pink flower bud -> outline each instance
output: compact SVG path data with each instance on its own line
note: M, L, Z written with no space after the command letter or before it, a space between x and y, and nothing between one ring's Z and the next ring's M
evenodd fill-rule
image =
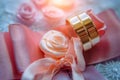
M31 24L35 21L36 11L32 5L25 3L23 4L22 4L18 10L17 16L23 23L27 24Z

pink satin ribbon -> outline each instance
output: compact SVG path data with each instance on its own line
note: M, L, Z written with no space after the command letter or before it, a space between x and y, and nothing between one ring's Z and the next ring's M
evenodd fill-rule
M71 40L74 40L70 42L73 42L69 44L69 47L64 57L60 57L62 58L57 60L53 59L52 58L52 57L43 58L34 62L27 68L23 74L22 79L23 80L34 80L36 79L36 75L39 75L40 76L39 79L37 77L37 80L54 80L53 78L55 77L56 72L59 72L61 68L65 68L63 69L66 70L65 67L65 66L69 66L67 67L71 68L72 72L72 76L73 80L78 80L76 79L84 80L84 78L82 74L82 71L86 70L85 69L85 63L82 53L82 47L81 49L82 44L80 44L80 42L78 38L74 38ZM57 79L56 80L61 79L61 77L57 77ZM63 80L65 78L64 76ZM74 55L75 52L75 57ZM76 58L76 62L75 60ZM30 75L32 76L29 76Z
M0 33L2 35L0 39L1 41L0 43L2 47L0 49L0 55L2 56L0 59L1 62L0 65L8 66L8 65L11 66L12 66L12 70L11 67L7 70L8 69L3 69L3 67L0 67L0 71L5 72L5 74L7 79L12 79L18 78L18 74L23 72L32 62L37 60L43 58L43 52L39 49L38 45L41 38L44 33L39 33L33 32L26 27L22 25L10 25L9 29L9 33ZM120 38L119 39L120 33L120 25L119 20L115 14L113 10L110 9L103 12L98 15L105 23L107 26L108 27L106 32L104 36L101 38L101 42L92 49L84 53L85 60L87 65L93 64L108 60L114 58L118 56L120 56L120 42L119 44ZM85 71L85 74L84 76L84 72L83 74L85 79L88 80L93 80L91 76L90 78L90 76L95 73L90 73L93 71L93 67L91 72L91 68L87 68ZM9 71L10 74L6 74L6 70L8 71ZM7 59L7 60L5 63L4 61ZM2 75L0 72L0 76ZM11 75L11 76L7 76L9 75ZM85 76L85 75L87 75L87 77ZM8 56L3 56L6 55ZM97 80L96 78L95 80ZM6 64L7 62L7 65ZM14 75L14 78L13 77Z

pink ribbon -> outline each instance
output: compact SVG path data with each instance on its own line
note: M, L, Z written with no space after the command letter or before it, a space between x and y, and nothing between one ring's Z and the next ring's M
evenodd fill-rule
M43 57L43 52L39 49L39 45L38 45L41 38L44 33L44 32L39 33L35 32L33 32L26 27L27 26L16 24L18 25L10 25L9 29L9 33L0 33L0 45L1 43L0 50L0 56L1 54L0 62L1 60L0 65L3 65L3 67L2 67L0 67L0 71L5 72L2 74L0 73L1 78L4 79L18 79L20 78L20 74L27 68L28 70L30 63L31 65L35 64L31 62L41 59L41 61ZM104 61L120 56L120 42L119 44L120 38L117 36L120 36L120 29L119 24L120 26L119 20L112 9L103 12L98 15L105 23L107 26L108 27L106 32L104 36L101 38L101 42L92 49L84 53L85 60L87 65L98 63ZM87 80L103 80L103 79L99 73L92 67L87 67L85 71L83 73L84 78ZM67 76L69 75L64 72L60 72L61 75L65 75ZM6 76L7 77L2 77L2 75ZM4 66L6 69L3 69ZM58 75L55 76L59 76L59 73ZM10 66L9 67L9 68L6 67ZM96 75L96 76L93 75L97 74ZM49 75L48 77L50 77ZM39 78L38 76L37 78Z

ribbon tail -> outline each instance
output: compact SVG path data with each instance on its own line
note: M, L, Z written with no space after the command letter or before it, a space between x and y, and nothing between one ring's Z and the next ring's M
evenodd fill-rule
M77 59L77 66L79 67L80 71L84 71L85 69L86 63L85 65L85 60L83 54L82 50L83 52L82 48L82 44L81 44L79 39L77 38L73 38L73 43L75 52Z
M55 63L55 60L54 60L50 58L42 58L44 59L40 59L34 62L29 66L28 67L25 71L22 76L22 80L51 80L51 79L53 76L52 71L50 71L50 69L51 65Z
M77 79L81 80L85 80L84 77L82 73L78 68L76 64L74 58L73 60L73 64L71 64L72 72L72 76L73 80L79 80Z

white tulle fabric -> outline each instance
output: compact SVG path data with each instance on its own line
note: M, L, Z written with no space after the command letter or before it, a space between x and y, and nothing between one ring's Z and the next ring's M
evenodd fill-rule
M43 52L45 52L46 53L44 54L49 54L47 53L46 52L50 52L49 55L52 54L52 56L63 55L63 54L65 55L60 57L62 58L56 59L55 59L52 57L51 56L40 59L32 63L25 71L22 76L22 80L55 80L52 78L56 77L56 80L60 80L61 78L62 77L62 79L69 80L84 80L84 78L82 74L82 70L83 72L85 68L85 63L84 58L82 54L82 49L81 45L82 46L78 38L71 38L73 39L69 41L61 32L56 31L52 30L53 31L50 31L44 35L40 43L43 48L41 49L43 50L47 50ZM57 76L56 75L57 72L60 72L61 68L64 68L64 70L67 68L63 66L69 66L71 68L72 72L71 75L72 73L72 79L71 79L66 76L62 76L62 75L62 73L59 74L59 77ZM62 49L64 50L59 50ZM51 43L53 44L50 44ZM58 48L60 49L57 49Z

